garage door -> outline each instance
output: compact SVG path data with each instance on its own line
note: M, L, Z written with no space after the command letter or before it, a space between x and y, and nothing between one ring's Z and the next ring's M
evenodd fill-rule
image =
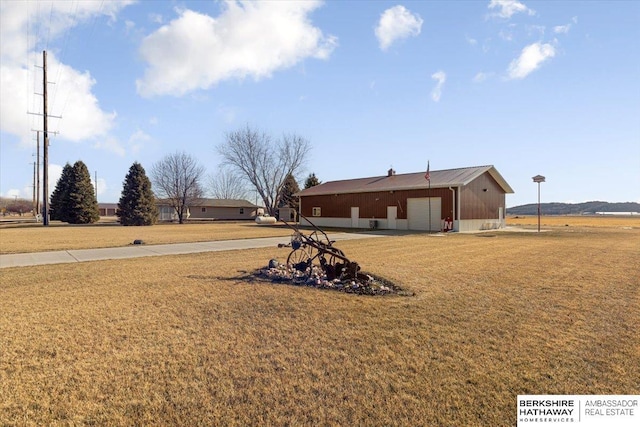
M407 206L408 228L411 230L423 230L440 231L441 227L441 198L411 198L407 199ZM429 228L429 204L431 207L431 225Z

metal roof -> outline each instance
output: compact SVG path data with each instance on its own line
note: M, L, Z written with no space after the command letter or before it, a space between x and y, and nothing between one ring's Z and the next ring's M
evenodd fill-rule
M203 198L198 201L198 206L217 207L234 207L232 208L241 207L259 207L244 199L221 199L207 198Z
M221 208L226 207L237 208L242 207L253 208L260 207L244 199L223 199L205 198L201 198L191 205L195 206L204 207L212 207ZM165 199L158 199L157 202L158 205L167 205L171 202Z
M334 181L330 181L298 192L297 196L306 196L387 191L392 191L429 188L429 183L425 178L425 171L415 173L386 175L374 177ZM506 193L515 193L493 165L482 166L430 171L431 183L431 188L443 188L463 186L468 184L486 172L491 175Z

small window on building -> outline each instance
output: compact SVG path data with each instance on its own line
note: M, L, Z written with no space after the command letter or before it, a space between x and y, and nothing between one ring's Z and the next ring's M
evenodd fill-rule
M239 208L239 212L241 215L244 214L244 208L240 207L242 208Z
M312 210L312 216L316 217L320 217L321 215L321 208L319 207L313 207Z
M206 211L206 207L202 207L201 210L202 213L205 213Z

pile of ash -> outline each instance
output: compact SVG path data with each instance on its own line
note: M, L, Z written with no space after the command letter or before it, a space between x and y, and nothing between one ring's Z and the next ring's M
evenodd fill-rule
M359 273L356 280L349 279L343 280L337 278L333 280L328 280L324 272L320 267L314 266L310 274L280 263L275 260L270 260L269 265L254 272L253 276L260 279L270 281L276 283L286 283L301 286L305 286L338 291L362 295L393 295L412 296L414 293L407 292L389 281L364 273Z

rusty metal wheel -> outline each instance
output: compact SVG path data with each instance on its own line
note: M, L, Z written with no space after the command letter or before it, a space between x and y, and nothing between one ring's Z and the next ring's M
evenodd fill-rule
M292 269L294 277L308 276L308 270L311 264L311 260L308 252L303 248L299 248L292 251L289 255L287 259L287 266Z

